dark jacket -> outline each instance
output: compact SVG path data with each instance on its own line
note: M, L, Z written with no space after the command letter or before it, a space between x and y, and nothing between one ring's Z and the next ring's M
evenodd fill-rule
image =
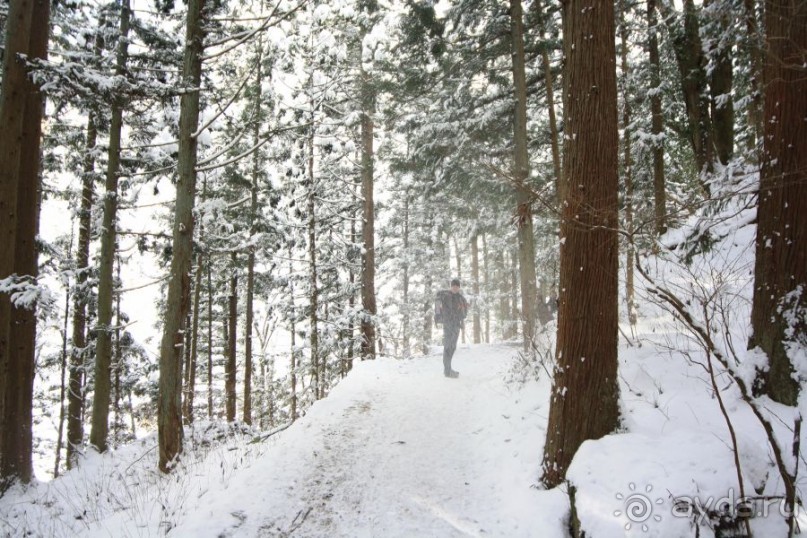
M437 323L441 323L445 326L459 327L462 323L466 316L468 308L468 303L461 292L455 293L448 290L442 290L437 296L435 317Z

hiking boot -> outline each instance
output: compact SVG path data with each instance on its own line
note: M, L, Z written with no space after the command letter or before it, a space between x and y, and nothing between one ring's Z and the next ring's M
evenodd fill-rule
M459 376L459 372L452 370L449 371L444 373L445 377L454 378L458 378Z

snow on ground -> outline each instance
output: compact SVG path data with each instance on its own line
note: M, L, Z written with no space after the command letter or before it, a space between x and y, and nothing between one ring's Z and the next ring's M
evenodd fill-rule
M348 377L294 425L260 442L251 442L260 433L215 423L202 423L188 431L182 467L168 477L157 473L154 435L105 455L88 454L78 468L53 481L13 490L0 500L0 535L74 536L303 537L566 537L570 510L565 486L548 492L537 487L548 409L549 386L545 374L522 385L512 381L518 347L502 345L459 346L454 365L461 373L459 380L443 378L439 348L427 356L404 360L386 358L358 363ZM665 319L644 315L638 329L644 340L641 347L620 342L620 374L624 432L583 444L568 475L576 487L577 515L591 537L696 537L693 519L673 509L675 497L697 498L704 508L715 508L720 499L739 500L736 470L724 420L701 366L662 346L684 348L687 339ZM721 378L720 389L737 432L747 494L779 495L782 489L760 427L739 399L732 384ZM784 536L784 524L774 500L752 524L756 536ZM707 520L701 519L699 537L717 536Z
M381 359L357 364L349 376L293 426L260 443L248 444L234 436L227 447L187 458L195 460L169 478L156 475L153 437L108 456L92 455L83 467L51 482L12 492L0 501L0 529L14 535L30 529L35 535L152 536L169 531L170 536L297 536L301 537L526 536L563 537L569 502L562 491L542 491L536 488L547 415L548 384L531 382L521 387L505 382L518 348L498 345L459 347L453 366L462 373L459 379L444 378L440 353L408 360Z
M502 380L514 348L486 347L460 348L453 364L462 372L458 380L443 378L441 359L435 355L407 361L384 359L362 364L325 400L317 403L295 427L271 439L267 455L231 479L231 487L209 494L204 507L182 521L175 532L184 536L281 536L294 532L294 536L532 536L538 527L550 526L547 536L562 536L559 520L565 511L562 495L534 490L546 416L546 386L520 391L510 390Z
M78 468L53 481L15 488L0 499L0 535L68 536L309 537L567 537L571 510L566 486L549 491L537 488L548 413L549 378L542 368L532 365L539 379L517 384L518 346L496 345L461 345L454 360L460 379L443 378L440 347L427 356L404 360L388 358L356 363L354 371L293 425L259 442L251 442L267 433L215 423L198 423L186 433L186 450L179 468L167 477L156 472L155 434L106 455L87 454ZM710 378L707 357L698 341L652 300L639 283L639 324L633 328L623 324L619 351L622 430L581 446L567 475L575 490L576 515L589 538L726 536L709 519L688 512L687 505L706 511L737 503L743 495L759 495L751 527L757 537L786 536L780 498L784 490L761 425L740 397L736 382L715 363L715 383L736 434L742 480L738 476L728 427ZM647 270L662 284L685 297L724 350L732 350L733 367L744 376L751 374L760 357L746 349L754 235L745 211L707 256L696 256L689 267L660 258L647 260ZM785 451L789 455L796 409L760 400ZM552 357L555 329L550 325L542 336L541 356ZM800 475L797 486L804 491L807 480ZM800 528L807 528L807 518L799 514ZM807 446L807 428L802 430L802 446ZM680 499L689 501L681 511Z

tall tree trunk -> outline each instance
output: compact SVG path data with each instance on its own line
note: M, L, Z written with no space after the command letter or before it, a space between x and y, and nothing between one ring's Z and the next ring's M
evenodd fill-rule
M189 357L185 379L185 395L183 416L184 415L186 424L192 424L194 419L194 407L196 374L198 358L199 321L202 282L205 257L201 252L197 254L197 265L193 288L192 322ZM200 237L201 235L201 223L200 225Z
M354 323L355 317L356 295L356 272L352 263L349 268L349 283L350 291L348 299L348 303L350 314L347 331L348 337L348 345L346 367L346 372L352 370L353 366L353 361L355 353L355 343L354 338L355 328ZM356 220L356 214L354 214L350 220L350 244L355 246L357 237Z
M203 16L205 0L188 0L185 46L183 64L183 83L188 89L180 98L178 173L172 245L172 256L163 334L161 343L158 415L159 470L169 472L176 458L181 454L183 437L181 407L183 335L186 329L185 322L190 305L190 272L193 253L193 214L196 190L197 135L200 103L200 92L204 33Z
M16 237L19 226L17 204L20 175L20 159L24 138L24 115L29 87L25 70L26 65L19 55L27 55L29 51L34 0L10 0L6 25L6 37L3 61L2 91L0 95L0 137L0 280L8 278L16 271L15 261ZM13 360L10 345L12 308L10 294L0 292L0 494L8 486L6 479L16 475L15 461L4 462L7 437L17 435L5 423L7 401L14 405L16 395L11 387L17 380L11 377ZM12 476L4 474L7 467ZM10 387L12 396L6 395Z
M70 359L68 389L66 467L70 470L76 462L76 455L83 443L83 384L87 351L86 325L87 321L87 301L89 294L87 287L89 268L89 254L91 237L92 207L94 203L95 159L95 152L97 136L96 119L96 112L90 111L88 119L82 179L82 192L79 213L79 233L76 257L76 289L74 296L72 327L72 341Z
M480 286L479 263L478 233L474 232L471 239L472 283L472 289L474 296L473 323L473 342L477 344L481 342L481 320L478 306L479 304Z
M68 334L70 319L70 311L71 295L69 279L65 283L66 291L65 295L64 322L62 333L61 381L60 386L60 404L59 419L57 433L57 444L55 452L54 478L58 478L61 462L61 454L64 438L64 428L66 416L65 397L67 393L68 346ZM73 234L71 225L71 240L67 255L68 259L72 257Z
M700 36L700 25L697 12L693 0L683 0L683 29L676 26L676 11L669 0L661 0L658 6L662 9L666 24L670 33L678 65L683 95L687 112L689 137L699 175L713 172L714 146L711 120L709 114L709 98L707 88L706 63ZM709 186L702 182L701 186L705 194L709 194Z
M732 100L733 78L731 44L724 44L722 39L717 39L715 48L711 52L714 64L709 74L710 98L710 107L716 156L722 164L726 166L733 156L734 148L735 125L734 108ZM719 11L710 13L719 36L730 31L731 19L730 7L721 5ZM714 0L704 0L704 7L708 8L714 5Z
M490 297L491 286L488 259L488 251L486 238L486 234L481 234L483 250L483 257L484 293L486 297ZM490 309L486 300L485 309L485 318L484 339L485 343L490 343Z
M519 266L521 286L521 295L524 347L525 352L531 350L535 333L537 297L536 282L535 250L533 228L532 209L533 195L528 182L530 170L528 153L525 61L523 17L521 0L510 0L512 63L515 107L514 120L514 160L513 175L516 192L516 209L515 220L517 229L519 252Z
M423 338L421 346L421 351L425 356L429 353L432 337L434 298L435 296L433 288L434 284L432 276L432 268L430 264L424 268L423 280L424 284L423 323ZM433 245L432 230L434 226L434 216L433 211L429 205L429 200L424 195L424 201L425 211L424 222L425 236L424 241L427 252L433 252Z
M626 232L627 244L625 263L626 277L626 303L629 322L632 326L637 323L635 300L634 271L635 247L634 243L633 202L634 191L633 174L632 145L631 141L632 131L630 127L632 116L632 110L630 100L628 52L628 29L626 19L626 14L628 7L625 0L620 0L619 6L620 12L620 25L622 89L623 110L622 115L622 126L624 135L623 146L624 150L623 165L625 194L623 202L625 209L624 219L625 223L624 230Z
M207 398L208 418L212 420L213 414L213 311L213 299L212 272L211 268L212 262L210 255L206 257L207 265L206 269L207 287L207 365L206 371L207 375Z
M564 151L564 179L566 198L563 203L559 314L556 359L543 464L543 481L550 488L564 481L566 471L579 446L586 440L600 438L617 428L619 418L617 368L618 312L618 136L614 5L594 0L569 0L563 4L564 66L564 92L567 96L566 129L578 136L566 140Z
M246 314L244 332L244 352L245 356L244 387L243 420L246 425L252 425L252 389L253 367L253 357L252 340L254 309L253 303L254 289L254 272L255 256L254 249L250 248L248 256L246 301Z
M375 92L368 74L362 68L361 75L361 104L362 108L361 125L361 174L362 182L363 214L362 240L364 247L362 258L362 299L363 311L361 328L362 332L361 355L363 360L375 358L376 350L375 322L376 308L375 285L375 252L374 231L375 227L374 202L374 118L376 103Z
M114 295L114 281L113 272L116 249L117 207L118 187L123 119L124 97L120 95L115 98L112 105L104 201L103 226L101 237L101 253L99 267L98 307L95 376L90 443L100 452L107 451L109 430L108 421L111 398L112 319ZM129 0L122 0L120 7L120 25L115 74L119 78L125 76L128 57L128 36L131 16Z
M541 65L544 75L548 116L549 121L552 161L556 184L556 201L558 202L563 199L561 182L562 174L559 135L555 110L554 83L549 56L548 46L546 40L546 34L548 27L548 19L545 14L541 0L536 0L533 4L533 9L536 11L541 31L540 37L542 42L541 51Z
M121 293L115 293L115 334L112 367L114 374L114 390L113 407L115 416L113 424L113 441L115 447L120 441L120 433L122 429L121 408L121 374L123 367L123 362L121 342ZM116 253L116 282L121 283L121 260L120 255ZM120 245L116 245L115 250L117 253Z
M235 252L231 252L231 262L230 291L228 301L228 337L227 346L228 350L225 368L226 417L228 423L236 420L236 402L237 396L236 392L237 380L237 321L238 317L237 300L237 257Z
M510 328L509 333L512 338L517 338L518 334L519 320L521 317L518 305L519 289L519 275L518 248L511 251L510 291L511 297L510 304L511 308L510 317Z
M261 162L261 155L257 151L253 153L250 215L250 245L248 254L247 267L246 309L245 320L245 345L244 350L245 358L243 420L247 425L252 425L252 395L253 357L254 293L255 253L255 247L252 243L252 239L256 233L258 206L258 184ZM262 60L263 42L259 37L258 44L258 58L256 70L255 93L255 119L253 127L253 142L255 146L259 145L261 138L260 130L262 114L261 106L263 73L262 68Z
M762 37L759 31L757 19L757 0L743 0L745 24L747 33L745 41L748 55L751 61L751 98L748 103L747 115L752 135L749 140L748 149L753 151L757 150L757 145L762 136L764 130L762 112L762 95L761 82L763 78L763 60Z
M293 279L289 277L289 304L291 312L290 335L290 396L290 411L292 423L298 419L297 379L298 362L297 360L296 337L296 324L295 319L296 317ZM291 245L288 246L290 276L293 275L293 263L292 265L293 254Z
M408 190L404 196L404 208L402 238L403 244L403 254L404 258L403 262L402 303L402 356L407 358L411 355L410 348L410 310L409 306L410 266L410 254L409 250L410 242L409 236L410 204L410 198L411 194Z
M307 225L308 229L309 283L309 339L311 358L311 383L315 399L319 399L321 395L322 384L324 380L319 378L321 371L319 349L319 300L317 254L316 205L316 179L314 171L314 126L313 121L310 130L308 165L308 197L307 201L308 219Z
M666 186L664 160L664 119L662 109L659 47L657 34L658 30L656 7L656 0L647 0L648 43L650 70L650 90L652 147L655 231L658 236L665 233L667 229Z
M804 343L806 337L804 295L807 285L807 145L807 123L804 118L807 107L807 79L804 68L807 45L807 3L782 0L768 0L765 5L767 53L764 75L764 119L763 158L759 194L754 291L751 318L753 334L750 346L759 346L768 356L770 368L765 378L765 392L778 402L793 406L797 404L800 384L793 378L792 358L788 350Z
M5 389L0 391L5 400L0 408L3 412L0 427L4 432L0 439L0 494L14 477L27 484L33 477L32 452L32 416L34 373L36 358L36 304L11 307L7 359L0 361L0 383L6 382ZM41 195L40 154L41 125L44 112L44 98L35 84L26 77L22 87L24 110L17 167L16 226L13 269L18 276L26 276L33 285L38 277L38 252L36 241L39 228L39 218ZM38 0L33 4L27 52L29 58L42 59L47 57L50 5L47 0ZM0 108L14 101L12 96L7 102L4 98ZM9 154L4 146L0 151L0 156ZM3 92L14 89L13 83L9 88L4 85ZM7 69L3 75L11 76ZM2 136L0 143L7 143Z
M460 249L457 241L456 236L453 236L454 250L455 259L457 268L456 276L461 282L463 277L462 270L462 258ZM460 327L460 340L462 344L466 343L465 327L463 323ZM447 237L451 237L448 234L447 232Z

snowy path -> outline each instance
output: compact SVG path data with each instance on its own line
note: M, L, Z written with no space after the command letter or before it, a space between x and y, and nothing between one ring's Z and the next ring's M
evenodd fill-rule
M532 384L528 390L509 389L503 379L516 350L501 346L461 346L454 361L462 376L456 380L443 378L441 359L436 355L405 361L386 359L360 364L327 399L317 403L296 425L268 441L268 452L254 464L234 474L225 489L207 492L200 500L200 507L185 516L170 535L191 536L385 536L563 536L561 519L567 502L560 493L535 490L546 418L546 387Z

